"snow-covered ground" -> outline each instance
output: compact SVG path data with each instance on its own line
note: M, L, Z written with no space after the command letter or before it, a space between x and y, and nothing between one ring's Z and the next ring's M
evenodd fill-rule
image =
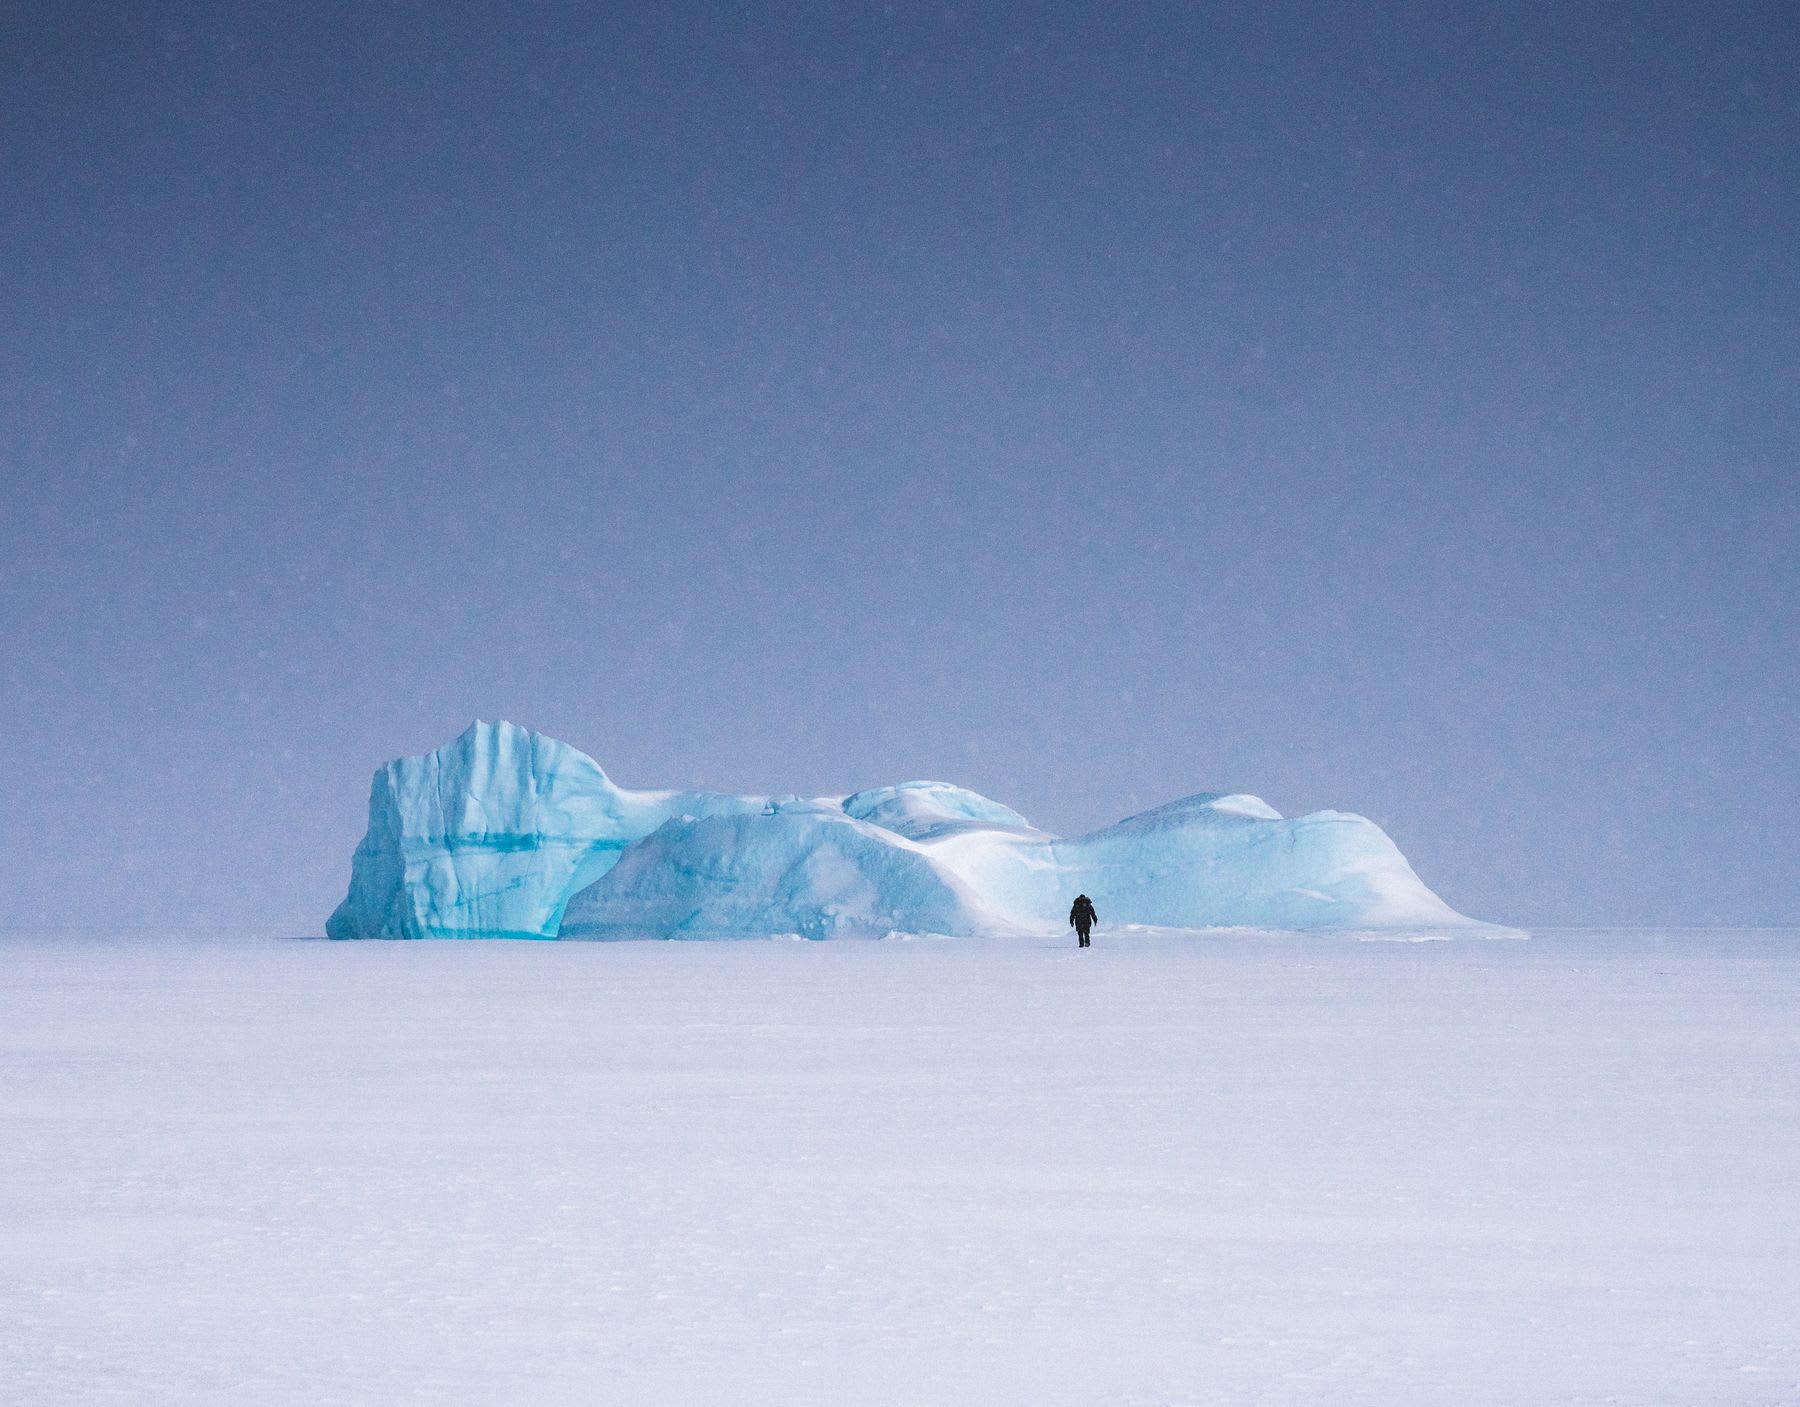
M1120 934L1103 928L1089 953L1060 940L565 944L0 940L0 1402L26 1404L1104 1404L1748 1407L1800 1401L1800 933L1544 933L1527 942L1362 943L1322 936Z

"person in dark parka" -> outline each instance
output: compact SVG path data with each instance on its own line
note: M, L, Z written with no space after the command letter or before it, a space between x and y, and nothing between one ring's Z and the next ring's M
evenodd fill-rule
M1079 948L1090 947L1090 930L1097 921L1097 913L1091 900L1084 894L1080 894L1075 900L1070 912L1069 923L1077 931Z

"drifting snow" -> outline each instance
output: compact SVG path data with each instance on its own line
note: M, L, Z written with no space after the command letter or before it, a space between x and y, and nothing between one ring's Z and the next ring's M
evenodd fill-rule
M565 744L506 723L477 723L443 750L390 763L374 777L368 830L354 857L350 892L327 924L332 937L880 936L894 931L961 936L1060 929L1078 892L1094 899L1104 924L1368 929L1470 926L1425 886L1387 835L1363 817L1330 811L1289 820L1253 796L1205 794L1174 802L1084 837L1065 839L1042 832L1000 803L943 782L913 782L832 798L758 798L703 792L635 792L616 787L592 759Z

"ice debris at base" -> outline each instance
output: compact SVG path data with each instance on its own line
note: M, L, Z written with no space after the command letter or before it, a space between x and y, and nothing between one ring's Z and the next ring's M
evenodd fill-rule
M1251 796L1201 793L1075 839L1038 832L1008 807L951 784L914 782L862 791L845 798L743 797L707 792L628 791L614 785L592 759L566 744L508 723L476 723L442 750L388 763L373 778L368 831L354 855L349 893L326 925L331 938L512 937L530 938L723 937L795 934L810 937L1041 932L1062 929L1075 894L1088 893L1106 924L1364 929L1479 926L1450 909L1422 883L1385 832L1361 816L1331 810L1289 820Z

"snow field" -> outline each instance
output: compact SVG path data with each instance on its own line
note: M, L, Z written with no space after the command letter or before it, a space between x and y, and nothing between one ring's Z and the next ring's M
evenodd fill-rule
M0 1402L28 1404L1286 1404L1491 1407L1794 1403L1800 1382L1800 935L1555 934L1525 942L1361 943L1321 936L1124 934L1103 927L1086 954L1063 940L561 944L0 940Z

